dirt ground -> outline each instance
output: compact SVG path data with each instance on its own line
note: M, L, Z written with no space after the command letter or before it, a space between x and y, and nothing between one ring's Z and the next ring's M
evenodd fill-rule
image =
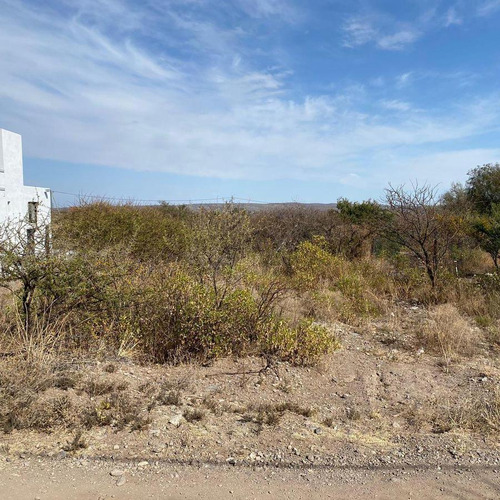
M67 460L56 462L45 459L26 459L2 464L0 468L0 490L4 500L46 499L63 500L70 498L77 500L134 499L249 499L317 499L356 500L373 499L388 500L425 499L474 500L485 499L494 500L500 498L499 472L487 466L443 469L384 468L372 469L350 467L334 469L317 467L299 468L283 468L269 467L257 468L204 465L196 467L190 466L175 466L161 463L138 467L137 463L115 463L96 461L84 463L78 460ZM119 472L124 475L111 475Z
M16 430L0 436L0 499L215 498L304 498L389 499L398 498L500 499L500 438L498 430L477 425L474 415L483 415L483 402L499 389L500 367L498 353L478 351L475 356L450 363L410 345L413 340L400 333L394 339L387 324L382 322L363 329L363 333L342 325L336 325L343 347L314 368L299 368L280 363L263 372L264 360L255 358L222 360L205 367L190 365L174 367L140 365L124 359L100 362L93 360L68 360L65 376L77 375L80 385L48 389L48 398L63 395L75 412L82 404L93 407L98 418L107 412L111 399L104 389L126 393L141 416L142 426L121 426L112 421L81 428L70 427L46 431ZM94 387L85 393L81 384ZM160 398L158 388L167 387Z

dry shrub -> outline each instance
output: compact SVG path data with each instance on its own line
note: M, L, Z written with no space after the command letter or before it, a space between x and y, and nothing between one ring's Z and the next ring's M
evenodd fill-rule
M474 352L474 347L477 342L478 333L476 328L472 327L469 321L463 317L455 306L451 304L443 304L437 306L430 310L427 320L423 325L419 333L419 339L428 350L439 353L447 360L451 360L460 355L472 355Z
M465 247L460 249L455 256L456 265L459 273L463 276L472 276L478 274L484 274L492 270L492 260L488 253L478 248L469 248Z
M94 426L110 425L120 429L130 425L130 430L140 430L149 423L148 415L141 398L124 391L128 386L124 383L114 383L99 379L94 375L87 376L62 368L64 366L57 357L46 355L43 360L28 359L22 355L0 360L0 426L5 432L26 428L49 431L59 427L72 429L90 428Z
M189 408L184 411L183 416L187 422L193 423L194 422L198 422L204 419L205 417L205 412L201 409L196 409L198 408L192 409Z
M57 425L69 426L76 422L77 414L74 410L73 398L66 391L67 381L62 381L63 373L59 372L57 363L53 359L46 357L43 361L30 359L23 357L13 357L0 362L0 426L7 432L16 429L23 428L48 429ZM62 383L66 389L58 388Z
M247 406L247 412L243 415L243 419L248 422L253 422L258 424L262 427L264 425L275 426L280 422L285 412L289 412L293 414L307 418L314 416L315 409L309 406L304 406L292 401L285 401L280 403L263 403Z
M316 238L311 241L301 243L290 258L292 273L292 285L302 299L304 312L306 316L325 321L340 321L357 326L364 323L369 319L381 315L387 308L388 300L396 294L396 288L394 280L390 278L389 264L381 259L364 259L351 261L341 256L332 254L327 250L325 241L321 238Z
M436 432L446 432L455 428L483 433L496 433L500 432L500 390L498 387L478 393L472 393L467 397L462 397L457 400L449 401L439 404L432 417L434 428Z

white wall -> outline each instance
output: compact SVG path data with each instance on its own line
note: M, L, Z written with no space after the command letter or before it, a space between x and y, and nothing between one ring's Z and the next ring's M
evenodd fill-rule
M20 135L0 128L0 225L9 222L15 223L20 221L27 220L28 202L38 202L38 224L48 225L50 222L51 206L51 196L50 189L46 188L24 186L22 148L22 140Z

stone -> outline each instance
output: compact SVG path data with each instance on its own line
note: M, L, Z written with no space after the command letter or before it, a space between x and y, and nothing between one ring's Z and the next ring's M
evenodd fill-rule
M123 476L120 476L116 483L116 486L121 487L119 486L123 486L126 482L126 480L125 475L121 475Z
M138 463L137 466L140 467L144 467L149 465L149 462L147 461L142 461Z
M169 423L174 426L179 428L185 418L180 414L178 414L173 416L169 419Z

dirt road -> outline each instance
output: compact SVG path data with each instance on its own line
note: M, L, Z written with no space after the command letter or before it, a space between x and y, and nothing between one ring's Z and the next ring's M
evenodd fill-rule
M478 467L439 469L388 468L373 470L350 468L337 469L319 468L295 468L291 469L270 467L260 468L205 465L199 466L178 466L170 464L155 464L141 465L136 462L80 461L71 459L55 460L25 458L0 462L0 497L4 500L43 500L166 499L300 499L373 500L437 499L470 500L481 499L496 500L500 498L500 471L490 467Z

